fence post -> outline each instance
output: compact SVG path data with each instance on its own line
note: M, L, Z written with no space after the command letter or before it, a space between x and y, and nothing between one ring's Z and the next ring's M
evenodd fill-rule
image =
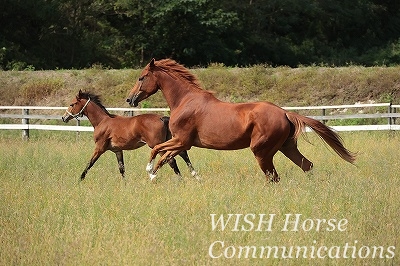
M22 109L22 116L23 114L22 123L24 125L29 125L29 118L25 117L23 117L29 115L29 109ZM22 139L25 140L29 140L29 128L27 129L23 129L22 134Z
M325 116L326 114L326 110L324 107L322 110L322 115ZM322 123L325 124L326 124L327 120L324 120L323 118Z
M78 140L80 136L80 131L79 130L75 133L77 133L76 136L77 141ZM76 126L80 126L80 120L78 119L76 119Z
M392 112L392 104L390 101L388 108L388 113L391 114ZM388 124L391 125L392 125L392 121L393 123L392 118L390 115L388 118Z

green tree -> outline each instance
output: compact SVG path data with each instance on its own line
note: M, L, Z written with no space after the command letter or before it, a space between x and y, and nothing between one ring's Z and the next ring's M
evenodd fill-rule
M243 66L255 64L287 65L292 66L315 64L327 64L344 65L350 62L367 65L400 63L400 2L391 0L247 0L154 0L150 1L140 0L1 0L0 19L0 69L30 69L83 68L98 64L115 68L141 66L149 61L152 57L159 58L171 57L188 66L207 65L212 62Z
M146 58L146 62L152 57L162 58L165 57L172 57L189 65L203 65L212 62L227 62L231 64L237 63L235 59L235 46L231 44L237 41L232 37L240 34L236 26L238 19L236 12L227 12L220 8L217 1L207 0L158 0L152 2L136 0L123 0L116 3L118 7L124 9L127 15L132 19L134 31L132 41L136 43L136 51L140 50L142 58ZM140 18L139 21L133 17Z

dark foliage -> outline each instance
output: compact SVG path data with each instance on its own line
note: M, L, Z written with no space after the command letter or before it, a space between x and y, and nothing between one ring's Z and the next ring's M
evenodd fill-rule
M400 2L392 0L302 0L217 0L113 0L1 0L0 37L0 69L7 70L33 69L86 68L95 65L114 68L141 67L153 57L158 59L170 57L188 66L205 66L211 63L222 63L228 66L246 66L256 64L285 65L292 66L318 64L339 65L353 64L372 65L391 65L400 63Z

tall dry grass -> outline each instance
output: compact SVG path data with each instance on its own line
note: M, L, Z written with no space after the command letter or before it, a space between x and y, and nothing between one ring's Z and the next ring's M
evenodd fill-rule
M212 65L208 68L191 70L199 79L204 89L214 91L219 99L235 102L258 101L269 101L281 106L333 105L342 104L351 104L361 101L373 100L379 102L385 102L392 101L398 105L400 96L400 78L398 74L400 67L364 67L360 66L338 67L302 67L298 68L280 67L273 68L269 66L259 65L243 68L229 68L222 65ZM111 107L123 107L127 106L124 100L140 73L142 69L132 69L114 70L94 68L85 70L31 71L0 71L0 105L38 105L61 106L69 103L70 97L80 89L89 90L104 96L104 105ZM142 107L165 107L166 103L160 92L142 103Z
M145 148L125 153L126 169L126 180L121 180L114 154L109 152L102 156L89 172L84 182L78 182L79 177L90 157L94 146L90 133L82 133L77 141L74 133L69 134L54 132L31 132L31 141L25 142L20 141L20 132L2 131L0 135L0 265L292 265L399 265L399 222L400 192L398 146L400 136L399 132L366 132L342 134L349 149L360 152L355 166L343 161L324 146L316 135L310 134L311 145L300 139L300 150L314 162L315 167L311 174L306 174L279 153L275 158L276 167L281 177L280 184L267 184L250 150L230 151L217 151L194 148L188 152L195 167L203 178L201 183L191 178L183 162L177 159L185 179L180 182L167 166L160 170L157 183L153 184L149 181L144 169L149 155L149 149ZM217 243L212 251L214 255L226 253L229 257L235 247L244 246L334 246L355 245L359 249L363 247L383 246L386 256L388 247L395 246L395 258L336 259L300 258L296 259L266 258L224 258L212 259L209 253L210 245L216 241L223 241L225 246L232 246L226 251ZM273 231L233 231L234 225L230 223L226 230L212 230L211 214L275 214ZM348 223L345 230L321 231L281 231L286 214L302 214L302 219L347 219Z

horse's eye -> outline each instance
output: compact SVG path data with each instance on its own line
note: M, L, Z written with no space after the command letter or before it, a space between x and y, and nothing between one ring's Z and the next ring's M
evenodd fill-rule
M144 77L144 76L140 77L139 76L139 81L143 81Z

